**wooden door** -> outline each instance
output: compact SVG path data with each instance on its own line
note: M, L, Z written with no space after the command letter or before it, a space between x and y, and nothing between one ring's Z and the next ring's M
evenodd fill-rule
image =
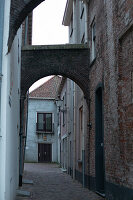
M50 144L45 144L39 143L38 146L38 162L51 162L52 160L52 145Z
M103 129L104 131L103 122L103 110L102 93L102 88L99 88L96 92L96 130L95 147L95 151L96 149L95 156L96 156L95 158L96 180L96 189L98 193L103 194L104 194L104 179L105 175L104 166L104 136Z

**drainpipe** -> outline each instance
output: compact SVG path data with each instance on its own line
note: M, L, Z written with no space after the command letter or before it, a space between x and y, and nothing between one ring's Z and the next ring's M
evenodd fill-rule
M24 137L23 138L24 134L23 132L24 130L24 104L25 96L21 96L20 101L20 135L19 133L20 139L20 144L19 159L19 186L22 186L22 178L23 172L24 160L25 148L26 142L24 145L23 141ZM28 44L27 43L28 29L28 16L25 21L25 30L24 41L24 45ZM23 152L24 149L24 154Z
M70 79L67 79L67 173L69 173L70 163L70 144L69 146L70 140L70 122L71 124L70 119Z
M83 174L82 179L82 184L84 189L85 185L85 99L83 99L83 129L82 144L82 176Z
M23 170L23 134L24 120L24 104L25 96L21 96L20 103L20 132L19 137L20 135L20 144L19 159L19 186L22 186L22 182Z
M86 126L85 119L86 119L85 115L85 111L86 103L84 98L83 101L83 134L82 149L83 147L82 152L82 170L83 178L82 176L83 180L82 178L83 185L83 189L85 186L85 129L86 131L85 126ZM85 43L88 43L88 4L86 0L84 0L85 8Z
M29 96L29 90L28 90L27 94L27 98L26 101L27 99L26 103L27 107L26 108L26 114L25 127L25 139L24 152L24 159L25 157L25 150L27 138L27 133L28 119L28 110Z
M75 181L75 176L76 162L76 107L75 109L76 104L75 89L75 83L73 83L73 103L74 101L73 106L73 111L74 115L73 113L74 118L73 122L74 120L73 125L73 178Z

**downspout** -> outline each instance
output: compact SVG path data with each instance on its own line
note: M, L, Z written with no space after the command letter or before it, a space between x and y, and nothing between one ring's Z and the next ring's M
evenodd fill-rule
M27 95L26 108L26 115L25 128L25 140L24 153L24 159L25 157L25 150L27 138L27 133L28 119L28 111L29 97L29 91L28 89Z
M83 138L82 145L82 175L83 173L82 179L83 189L85 186L85 124L86 126L85 121L85 98L83 101L83 135L82 140ZM86 0L84 1L85 7L85 43L88 43L88 2L87 4Z
M67 93L66 98L67 112L67 173L69 173L69 136L70 128L69 125L70 127L69 119L70 121L69 111L70 107L69 103L70 97L69 84L70 80L68 78L67 81L67 91L66 95Z
M61 130L62 132L61 127L61 109L60 111L61 107L59 107L59 120L60 118L59 123L59 125L60 129L59 127L60 131L60 139L59 137L60 141L59 139L60 143L59 141L60 148L59 146L60 150L60 155L59 153L60 157L60 168L61 166L61 161L62 163L61 154L61 147L62 149L61 144Z
M1 0L0 5L0 106L1 104L1 90L2 76L2 59L3 45L3 33L4 19L4 12L5 0ZM1 105L0 108L0 137L2 137L1 134Z
M23 170L24 162L25 146L24 148L25 144L23 143L24 129L24 104L25 96L21 96L20 101L20 142L19 157L19 186L22 186L22 182ZM25 30L24 41L24 45L28 44L27 43L28 29L28 18L27 16L25 23ZM24 153L23 155L23 151L24 149Z
M22 186L22 182L23 170L23 133L24 129L23 131L24 125L24 103L25 97L23 96L21 96L20 103L20 136L19 134L20 138L20 145L19 160L19 186Z
M76 103L75 91L76 87L75 89L75 82L73 85L73 103L74 101L73 106L73 111L74 115L73 113L74 118L73 122L74 120L73 125L73 178L75 181L75 176L76 162L76 107L75 109Z
M83 129L82 144L82 183L84 189L85 186L85 99L83 99Z

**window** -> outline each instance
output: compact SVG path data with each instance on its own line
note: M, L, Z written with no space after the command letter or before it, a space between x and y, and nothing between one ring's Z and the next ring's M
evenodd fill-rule
M81 43L84 44L85 42L85 32L82 37Z
M73 13L71 17L70 28L70 37L72 37L73 33Z
M37 113L37 131L52 132L52 113Z
M82 0L81 3L81 7L80 11L81 9L80 14L81 12L80 16L80 20L81 19L83 18L84 10L84 4Z
M93 20L93 22L91 26L92 36L92 62L95 58L96 56L96 33L95 20Z

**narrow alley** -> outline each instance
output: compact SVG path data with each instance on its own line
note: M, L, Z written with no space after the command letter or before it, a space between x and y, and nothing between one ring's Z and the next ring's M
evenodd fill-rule
M18 196L17 195L16 200L28 199L29 200L57 200L100 200L104 199L100 197L87 189L82 188L82 185L76 181L74 182L70 176L63 172L62 171L57 164L30 163L26 163L25 166L24 175L24 179L27 180L32 180L34 184L23 184L22 190L28 191L32 194L31 195L30 197L22 197Z

